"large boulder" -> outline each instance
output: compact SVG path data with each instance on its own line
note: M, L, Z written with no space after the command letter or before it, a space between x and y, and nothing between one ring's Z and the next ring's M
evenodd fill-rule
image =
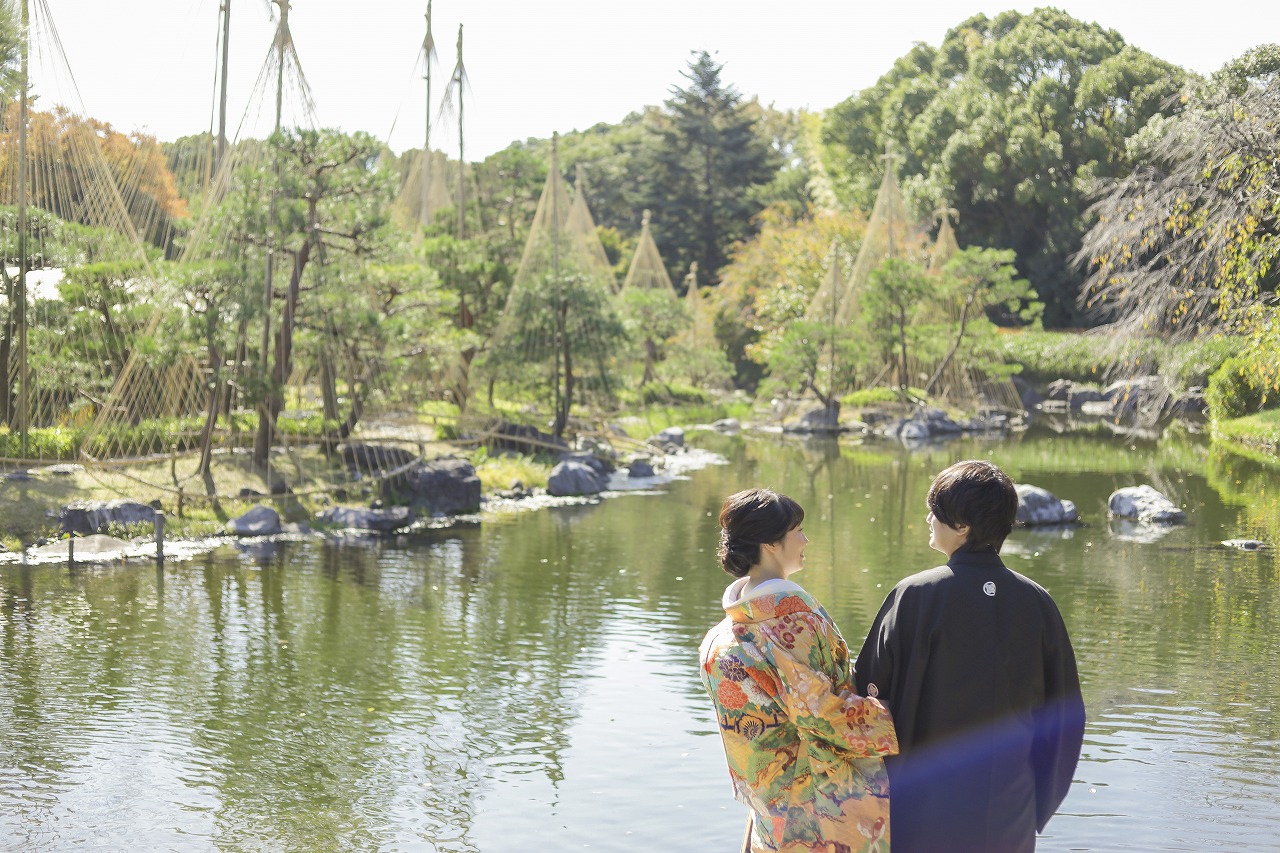
M486 443L491 449L526 453L543 452L559 450L567 450L568 446L565 441L551 434L542 432L532 426L507 422L501 422L489 429Z
M919 420L905 420L900 423L895 434L904 442L921 441L926 441L933 437L927 422Z
M336 506L325 509L316 516L319 521L349 529L370 530L388 532L406 527L413 522L414 516L410 507L395 507L384 509L370 509L358 507L346 507Z
M1045 399L1052 401L1057 401L1066 402L1070 397L1071 389L1074 384L1071 380L1063 379L1059 379L1049 383L1045 390Z
M257 505L241 516L228 522L226 528L228 533L238 536L263 536L276 535L282 532L282 528L280 516L274 508L263 505Z
M1186 522L1186 514L1168 498L1149 485L1120 488L1112 493L1108 501L1109 513L1112 517L1156 524L1180 524Z
M597 467L580 458L567 458L561 460L550 473L548 480L547 493L553 496L572 496L596 494L604 490L608 482L608 476Z
M422 463L412 468L396 481L395 488L413 509L432 515L452 515L477 511L481 502L481 483L473 465L466 460L454 457L443 457Z
M1016 523L1028 526L1071 524L1078 522L1078 513L1073 502L1060 499L1045 489L1030 484L1016 484L1015 488L1018 495L1019 501L1016 518Z
M1011 379L1013 385L1018 394L1024 410L1030 410L1044 399L1042 395L1030 384L1019 376L1015 375Z
M1111 414L1118 417L1144 416L1153 420L1158 418L1172 402L1171 394L1163 378L1157 375L1146 375L1118 381L1110 385L1101 392L1102 399L1110 403Z
M953 435L963 431L963 427L956 422L941 409L933 408L928 408L922 413L931 435L939 436L944 435Z
M1065 403L1068 409L1081 409L1085 404L1099 401L1103 399L1103 394L1095 387L1065 379L1059 379L1049 384L1046 389L1046 400L1056 403Z
M607 480L615 468L612 459L603 457L588 451L580 451L562 454L559 461L563 462L568 461L580 462L591 467Z
M665 429L648 439L648 444L662 448L683 448L685 445L685 433L683 428L676 426L672 426Z
M627 466L628 472L628 476L632 478L643 478L656 476L650 457L638 457L631 460Z
M1068 400L1070 408L1075 409L1082 409L1085 405L1103 400L1102 392L1099 389L1084 385L1077 385L1072 388L1072 393Z
M59 510L58 516L62 532L84 535L104 532L108 527L116 526L122 527L137 524L153 524L155 517L155 511L151 506L132 500L117 500L115 501L82 501L69 504Z
M908 418L894 420L874 426L875 433L890 437L896 437L907 443L918 443L941 437L955 435L964 431L964 427L952 419L941 409L927 408Z
M1208 413L1207 402L1204 396L1204 389L1198 385L1189 389L1182 395L1173 400L1169 406L1170 412L1173 416L1183 418L1204 418Z
M357 443L349 443L344 446L342 451L344 463L347 467L362 473L394 471L409 465L418 458L418 453L398 447Z
M803 413L795 423L786 426L785 430L789 432L818 433L832 433L840 431L841 427L839 420L840 412L840 405L837 401L830 406L819 407Z

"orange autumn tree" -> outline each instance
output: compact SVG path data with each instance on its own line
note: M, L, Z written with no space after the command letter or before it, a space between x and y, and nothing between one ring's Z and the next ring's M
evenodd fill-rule
M129 227L110 213L121 208L110 200L117 193L137 235L151 244L168 249L175 233L175 223L188 217L187 202L181 198L163 152L154 137L139 133L123 134L104 121L77 116L61 106L49 111L32 111L29 116L27 147L27 203L68 221L122 231ZM3 112L0 128L0 204L14 205L17 197L18 103L9 103Z

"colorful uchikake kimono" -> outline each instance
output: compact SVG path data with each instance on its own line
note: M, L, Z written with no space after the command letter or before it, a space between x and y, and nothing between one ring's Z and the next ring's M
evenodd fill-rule
M745 598L739 598L745 577L728 586L722 601L727 617L706 635L700 650L702 680L714 703L736 798L754 811L751 852L820 853L886 853L889 849L889 790L882 757L897 753L897 741L889 714L878 701L854 693L848 647L824 609L795 582L777 580L764 582Z

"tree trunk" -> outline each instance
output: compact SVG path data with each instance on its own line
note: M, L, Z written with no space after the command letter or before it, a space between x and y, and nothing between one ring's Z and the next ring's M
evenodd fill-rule
M247 361L248 355L247 345L248 317L246 313L242 312L239 322L233 352L233 364L231 377L229 378L227 390L223 400L223 414L229 417L237 402L238 389L241 385L244 365Z
M900 360L899 373L899 389L905 392L909 388L906 334L905 332L907 323L905 307L899 305L899 356Z
M969 294L960 315L958 331L945 356L928 381L924 389L927 394L931 392L935 384L949 365L960 346L966 329L968 313L976 298L977 286Z
M221 409L220 400L222 387L221 366L222 359L214 339L213 323L210 323L207 332L208 367L210 372L210 383L206 393L205 420L200 437L200 461L198 471L200 475L207 478L211 471L212 444L217 418ZM215 316L211 305L209 316Z
M4 336L0 341L0 423L10 427L14 427L13 414L13 402L12 387L10 381L10 361L12 333L12 323L8 323Z
M340 415L338 398L336 388L336 371L330 354L326 351L320 355L320 383L323 402L323 417L324 421L323 436L323 449L326 456L332 456L340 437L336 429L329 425L338 422Z
M646 338L645 343L645 360L644 371L641 383L642 386L654 381L656 376L654 367L657 359L657 350L655 342L650 338Z
M259 418L258 431L255 442L255 463L260 469L266 466L271 441L279 416L285 405L284 393L286 384L292 372L293 336L294 318L300 295L300 282L316 240L316 202L313 198L310 202L309 221L311 225L306 239L295 255L276 341L274 365L272 371L272 388L267 392L265 403L259 407Z
M0 423L13 427L17 425L14 419L14 409L13 388L11 382L10 363L12 351L12 343L16 334L16 324L14 307L15 283L0 263L0 274L3 278L6 300L6 317L3 337L0 341Z

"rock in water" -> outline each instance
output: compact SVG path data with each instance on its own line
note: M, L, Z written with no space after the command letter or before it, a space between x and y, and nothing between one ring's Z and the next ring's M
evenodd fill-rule
M63 532L84 535L102 532L111 525L127 526L135 524L153 524L155 517L155 511L151 506L132 500L118 500L114 501L82 501L69 504L59 509L58 518Z
M1064 524L1072 524L1078 522L1078 513L1073 502L1060 499L1045 489L1027 484L1016 484L1019 501L1016 519L1017 523L1029 526Z
M588 463L577 459L566 459L559 462L551 472L548 479L547 493L553 496L571 496L596 494L604 490L608 480L607 476Z
M473 465L469 461L453 457L442 457L416 466L388 485L407 496L410 506L436 516L473 512L479 509L481 501L481 483Z
M1220 543L1226 547L1246 551L1257 551L1265 549L1269 546L1266 543L1258 540L1246 539L1232 539L1230 540L1224 540Z
M677 426L673 426L663 430L655 435L649 438L647 443L658 447L665 448L669 447L682 448L685 446L685 433L683 428Z
M280 517L276 510L268 506L259 505L252 508L243 515L228 522L226 530L230 533L239 536L266 536L280 534L282 530Z
M650 459L646 457L639 457L632 460L628 465L628 477L635 478L652 477L656 475Z
M1161 524L1177 524L1186 523L1186 514L1168 498L1149 485L1120 488L1111 494L1108 502L1109 512L1112 517L1138 520L1143 522Z
M395 507L388 509L367 509L356 507L330 507L316 515L319 520L328 523L335 524L344 528L388 532L408 526L414 521L412 511L407 507Z

